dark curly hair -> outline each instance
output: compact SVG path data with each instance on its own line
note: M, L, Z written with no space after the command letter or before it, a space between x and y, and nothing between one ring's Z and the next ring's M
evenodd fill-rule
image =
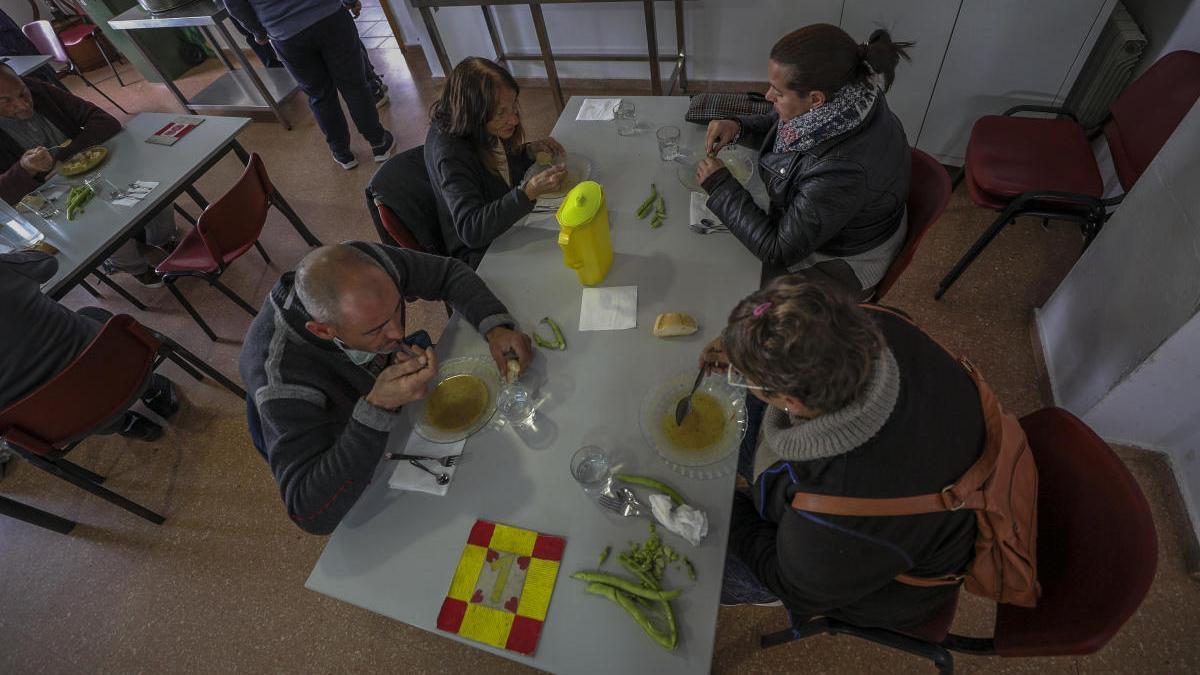
M866 386L884 341L874 322L849 295L828 285L809 282L798 276L782 276L740 302L732 312L722 335L723 347L731 363L753 383L773 393L794 396L808 408L825 413L835 412L851 403Z

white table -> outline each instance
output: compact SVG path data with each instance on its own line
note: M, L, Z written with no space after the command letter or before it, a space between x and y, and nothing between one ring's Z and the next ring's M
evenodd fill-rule
M66 220L65 200L60 200L60 213L47 221L35 216L27 216L45 235L45 240L59 249L57 274L43 286L43 291L56 299L61 297L88 274L161 209L168 208L181 193L188 192L203 206L206 202L191 184L231 150L245 163L249 157L235 137L251 120L237 117L209 117L172 146L147 143L146 139L177 116L170 113L140 113L129 121L124 129L103 144L109 151L108 157L96 170L116 186L123 186L134 180L152 180L160 183L146 198L129 207L112 205L102 194L94 197L74 220ZM57 176L47 182L46 189L58 184L78 184L84 176L72 178ZM299 231L303 227L289 209L281 208ZM311 245L320 244L306 229L300 232Z
M306 584L309 588L438 634L435 621L472 523L477 517L566 537L565 555L537 652L530 658L464 640L468 644L547 671L579 673L707 673L711 662L734 479L691 480L673 472L660 462L639 431L638 418L643 395L663 378L694 370L701 346L720 332L734 303L758 287L760 263L729 235L694 235L688 228L688 193L676 178L677 164L660 162L653 131L634 137L619 137L612 122L574 122L582 99L572 98L552 132L568 149L593 159L594 177L605 189L616 256L603 286L638 285L638 328L624 331L578 332L581 287L573 271L565 268L554 231L518 226L494 242L478 271L528 331L542 316L553 316L563 328L569 346L565 352L540 350L530 377L550 399L542 411L556 429L555 441L542 451L526 447L511 429L488 429L471 438L447 497L388 490L391 462L382 462L370 487L334 533ZM663 538L694 562L699 579L675 604L681 634L676 652L667 652L651 641L620 607L583 591L583 584L568 577L579 569L594 569L606 544L616 552L647 536L647 520L617 518L592 504L569 475L569 461L576 448L592 443L621 454L628 470L665 479L710 516L709 537L696 549L671 534ZM683 123L687 97L635 97L639 118L654 125L673 124L683 129L683 146L702 151L703 127ZM453 319L438 347L441 358L487 353L484 341L470 326ZM655 316L662 311L686 311L696 317L702 330L692 337L663 340L650 335ZM632 214L647 194L652 180L667 199L667 223L654 231ZM388 449L400 451L408 431L395 432Z
M50 61L51 57L47 55L19 55L2 57L2 61L7 65L13 69L18 76L22 76L40 67Z

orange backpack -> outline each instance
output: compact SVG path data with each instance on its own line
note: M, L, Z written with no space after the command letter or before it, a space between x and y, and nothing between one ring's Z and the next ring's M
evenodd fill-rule
M1040 590L1037 578L1036 554L1038 473L1026 436L1016 417L1005 411L977 369L965 358L957 358L978 389L986 430L985 448L979 458L960 478L937 493L899 498L873 499L797 493L790 504L794 509L818 513L849 516L900 516L970 509L976 512L977 533L974 558L964 573L934 578L923 578L902 574L894 578L899 582L916 586L932 586L956 584L965 581L966 590L1001 603L1027 607L1035 607ZM887 308L871 306L876 310L894 315L912 324L910 319Z

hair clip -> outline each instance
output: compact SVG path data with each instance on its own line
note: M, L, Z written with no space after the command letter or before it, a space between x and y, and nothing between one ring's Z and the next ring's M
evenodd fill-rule
M765 302L760 304L753 308L752 313L753 317L760 317L764 312L772 307L772 302Z

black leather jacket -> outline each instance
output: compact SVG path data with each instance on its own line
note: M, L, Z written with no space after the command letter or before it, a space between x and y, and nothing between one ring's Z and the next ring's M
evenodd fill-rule
M742 127L742 142L762 141L758 169L770 198L769 211L765 213L755 205L750 195L724 168L711 175L702 185L710 195L706 206L729 227L731 232L770 269L788 268L817 251L830 256L847 256L865 252L884 243L901 224L908 193L910 173L910 151L903 128L881 95L866 120L855 129L824 141L806 152L773 152L778 120L778 113L737 118Z

